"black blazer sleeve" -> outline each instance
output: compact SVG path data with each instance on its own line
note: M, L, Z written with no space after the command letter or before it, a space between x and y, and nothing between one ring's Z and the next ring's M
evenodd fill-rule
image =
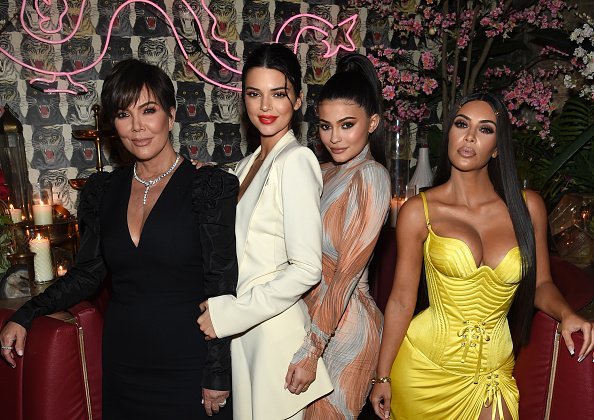
M101 198L108 184L110 175L109 173L98 172L90 177L83 190L78 210L80 245L74 266L62 277L49 287L41 294L34 297L13 314L10 320L15 322L29 329L35 317L66 309L93 294L106 276L107 270L100 251L100 242L99 209Z
M239 185L237 177L222 170L207 166L198 169L193 190L193 207L197 215L204 270L204 289L207 297L236 293L238 270L235 239L235 217ZM231 390L231 367L230 344L231 338L225 338L208 341L208 354L203 373L202 384L204 388L220 390Z

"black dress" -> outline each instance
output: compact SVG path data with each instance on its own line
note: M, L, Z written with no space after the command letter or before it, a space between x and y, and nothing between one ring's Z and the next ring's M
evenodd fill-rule
M235 177L220 170L206 167L197 171L187 160L174 172L143 226L138 248L132 243L127 222L127 210L132 180L132 168L125 168L108 175L94 176L85 187L79 209L79 223L83 232L76 266L42 295L34 298L14 315L12 320L28 327L33 317L66 308L92 293L109 271L112 281L112 292L105 316L103 339L103 419L196 419L207 418L201 402L203 388L230 390L230 358L229 339L206 342L196 322L199 315L198 304L210 296L234 293L237 279L237 264L235 254L234 222L238 183ZM227 406L214 418L231 419L232 407Z

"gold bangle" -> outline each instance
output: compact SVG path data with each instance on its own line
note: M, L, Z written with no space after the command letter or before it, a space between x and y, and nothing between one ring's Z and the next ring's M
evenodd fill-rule
M386 377L374 378L371 380L371 384L374 385L377 383L391 383L391 378L388 376L384 376Z

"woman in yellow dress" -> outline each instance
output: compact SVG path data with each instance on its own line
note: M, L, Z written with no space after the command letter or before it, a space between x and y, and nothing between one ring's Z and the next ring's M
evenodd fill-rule
M396 229L398 254L393 287L385 312L385 323L380 352L378 370L370 398L376 414L382 418L413 419L518 419L519 394L513 375L514 351L527 341L534 306L561 322L561 330L568 350L581 363L593 348L592 325L574 313L565 301L551 279L547 243L547 214L542 198L534 191L521 191L515 168L510 123L506 108L498 98L485 93L472 95L461 100L446 125L442 153L436 177L435 187L409 200L400 211ZM423 260L430 307L413 317ZM585 343L578 349L574 348L571 332L582 331Z

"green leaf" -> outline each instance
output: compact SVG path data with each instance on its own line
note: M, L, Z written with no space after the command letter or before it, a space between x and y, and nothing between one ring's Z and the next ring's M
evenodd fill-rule
M545 175L545 182L549 180L563 165L567 163L569 159L573 156L585 145L594 137L594 124L592 124L584 131L567 147L551 162L551 165Z

